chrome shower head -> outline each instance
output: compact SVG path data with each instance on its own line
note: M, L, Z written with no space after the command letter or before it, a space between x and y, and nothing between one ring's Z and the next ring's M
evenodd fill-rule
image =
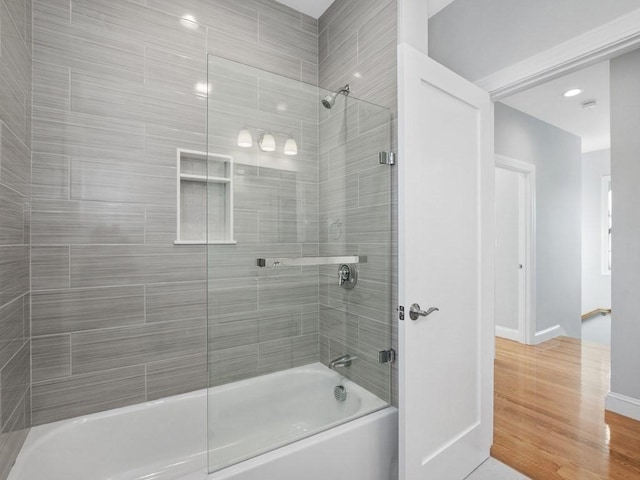
M348 84L337 92L328 95L323 98L321 102L326 109L330 109L334 106L336 97L341 94L348 96L350 92L350 88L349 84Z

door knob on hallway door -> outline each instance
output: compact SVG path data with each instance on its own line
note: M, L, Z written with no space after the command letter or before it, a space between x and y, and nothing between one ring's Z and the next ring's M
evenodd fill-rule
M439 308L433 307L429 308L427 311L421 310L420 305L415 303L410 306L410 318L415 321L421 316L426 317L434 312L439 311Z

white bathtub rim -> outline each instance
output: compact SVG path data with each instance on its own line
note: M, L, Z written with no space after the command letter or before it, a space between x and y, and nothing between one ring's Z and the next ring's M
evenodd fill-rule
M321 436L330 432L343 426L348 426L353 422L357 422L381 411L391 408L395 408L388 405L383 405L378 408L364 413L358 413L354 415L329 424L324 425L321 429L312 431L305 435L298 437L294 440L284 441L280 443L272 445L261 450L255 451L244 457L234 459L234 463L223 467L217 470L210 472L212 474L225 471L226 470L261 457L266 459L265 455L279 451L286 451L288 452L301 450L304 447L294 448L296 444L310 440L317 436ZM283 455L277 455L269 458L278 458ZM304 443L304 445L314 444L314 442ZM322 440L318 439L316 443Z
M22 450L26 450L30 448L35 448L41 443L48 440L53 435L73 428L78 425L118 416L124 413L128 414L140 410L146 410L154 406L161 405L168 403L176 403L189 398L197 400L201 397L206 397L207 389L199 390L163 398L161 399L119 407L101 412L93 413L69 419L65 419L32 427L24 444ZM203 411L206 411L206 402L202 406Z
M338 437L347 432L364 425L377 422L390 415L397 415L398 411L396 407L389 405L374 412L369 413L339 425L269 451L211 473L201 470L190 474L178 480L231 480L236 476L248 470L288 456L293 453L302 451L310 447Z

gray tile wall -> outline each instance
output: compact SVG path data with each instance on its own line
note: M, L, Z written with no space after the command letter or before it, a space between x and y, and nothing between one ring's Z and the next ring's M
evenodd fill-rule
M211 59L209 65L211 83L209 127L210 152L234 156L235 162L234 186L237 245L209 246L209 348L211 359L210 384L215 385L319 361L318 320L319 274L317 267L272 269L256 267L258 257L299 257L303 255L317 255L319 230L318 211L318 118L319 100L317 88L250 67L221 59ZM261 152L256 144L262 129L272 131L276 138L276 152ZM286 137L275 132L290 134L297 140L298 155L289 158L282 153ZM237 147L237 134L244 127L249 128L254 140L253 148Z
M393 326L392 344L397 350L397 328L395 307L397 303L397 172L391 169L391 233L375 228L382 212L375 212L380 208L379 183L384 177L374 168L360 172L358 180L360 188L354 190L351 185L357 182L349 167L354 164L353 153L368 154L367 146L373 146L382 133L375 129L376 115L372 116L373 124L359 124L360 117L354 112L341 127L342 132L362 128L362 135L352 135L347 139L332 138L330 121L323 123L323 146L336 150L321 153L321 205L325 205L323 195L341 198L337 204L329 205L321 221L332 223L338 218L341 209L357 211L367 205L370 224L356 225L355 235L346 238L352 249L357 248L362 252L376 251L378 260L390 249L392 281L391 298L387 318L371 311L363 315L363 310L332 303L339 292L334 285L327 293L321 291L321 304L332 309L321 308L321 356L333 356L345 347L360 348L364 345L377 347L376 340L382 338L383 332L374 333L391 317ZM397 2L393 0L336 0L319 19L319 86L335 91L349 82L353 96L390 109L392 118L391 139L392 150L397 151ZM366 372L353 372L358 380L368 382L373 391L380 391L384 379L368 360L360 364ZM362 299L375 308L381 306L373 300L381 279L373 273L375 280L367 286ZM342 174L342 169L346 169L347 177L342 189L338 189L327 180L331 175ZM397 362L392 366L392 403L397 404ZM350 328L357 328L348 338L357 338L359 343L355 346L344 345L341 336ZM339 241L329 239L329 243L320 248L342 248ZM354 306L364 306L355 299ZM336 309L342 316L336 320ZM369 264L363 270L369 269L373 265ZM332 284L330 274L326 279ZM390 237L390 245L385 244Z
M30 306L29 261L31 182L31 4L31 0L0 0L0 480L7 478L10 469L23 443L30 426Z
M32 225L33 353L32 413L34 425L201 388L207 381L206 348L211 347L211 381L215 384L318 360L337 327L326 321L320 334L319 317L334 318L328 311L353 313L330 301L339 297L326 285L330 273L312 269L288 269L275 272L255 271L256 257L314 255L334 249L328 240L327 210L319 210L321 196L331 205L337 191L323 175L339 165L328 152L319 153L317 100L308 104L302 91L292 94L267 76L226 84L223 70L212 77L222 94L213 108L231 119L208 133L212 148L227 149L236 159L236 247L209 247L210 292L206 292L207 252L202 246L175 246L175 148L206 150L206 101L194 86L207 80L206 52L333 89L349 81L354 95L391 108L395 136L395 1L338 0L318 22L271 0L234 1L224 0L34 0ZM284 157L232 150L238 130L248 122L296 135L300 151L293 171ZM367 300L381 295L380 272L370 266L371 281L362 281L363 299L355 299L358 342L378 349L382 320L371 311L380 306ZM362 173L356 202L373 226L380 213L379 174L373 170ZM385 228L368 231L363 223L349 234L346 246L367 244L368 255L383 257L396 244L376 239L390 236ZM355 374L376 392L382 381L370 357ZM353 124L361 131L360 142L369 142L377 126L358 114ZM205 335L207 295L211 306L209 336ZM19 222L14 217L4 235L14 236ZM362 153L357 138L348 144L349 153ZM293 108L283 114L278 109L281 97ZM196 23L182 20L185 11L193 13ZM17 259L29 254L16 249L12 254ZM16 278L25 278L26 271L17 269ZM343 211L346 203L331 206Z
M207 52L316 84L318 72L317 21L270 0L233 1L223 0L34 0L33 101L33 209L32 216L33 360L32 409L34 425L202 388L207 384L206 351L207 266L205 246L174 246L176 206L176 148L206 151L206 100L195 86L207 80ZM246 271L260 253L317 250L317 138L305 140L309 152L301 152L298 184L277 168L282 159L259 156L237 172L236 196L237 248L212 248L210 262L216 263L210 291L215 321L209 341L215 349L215 369L222 369L214 382L228 381L251 371L269 371L317 359L317 277L300 271L281 276L257 276ZM230 110L229 100L243 100L238 122L253 108L280 130L291 126L271 115L280 86L262 79L259 101L257 86L246 82L227 88L218 108ZM18 237L20 221L15 212L7 214L7 228L0 231L0 238ZM0 268L10 269L19 280L28 272L9 262L0 247ZM271 218L257 205L271 201L281 204L280 218ZM303 118L295 118L295 135L309 135ZM240 126L233 124L224 132L234 143ZM13 245L11 260L28 254ZM18 170L8 177L14 184L23 174ZM257 248L259 238L277 247ZM186 11L195 16L195 23L181 19ZM301 199L308 203L301 211L295 203ZM288 289L288 298L279 297L283 286ZM258 187L255 182L259 175L267 179ZM20 151L10 139L10 152ZM13 129L17 136L28 128Z

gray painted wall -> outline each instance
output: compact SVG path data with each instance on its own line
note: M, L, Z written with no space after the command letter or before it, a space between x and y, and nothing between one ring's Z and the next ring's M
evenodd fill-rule
M611 275L602 275L602 213L601 184L603 176L610 175L611 171L610 160L610 149L583 153L582 172L582 314L600 308L611 308Z
M638 8L638 0L618 0L612 1L590 0L533 0L456 0L429 20L429 53L431 57L469 80L475 81L508 66L583 33Z
M17 0L9 2L0 1L0 480L5 479L26 436L30 425L30 344L29 227L31 168L31 0Z
M638 211L640 196L638 185L640 178L640 162L638 157L640 150L640 137L637 132L640 121L640 94L637 89L640 82L640 50L629 53L611 60L611 165L613 200L613 221L614 227L612 239L612 291L611 392L627 396L640 401L640 383L637 378L640 367L640 350L637 345L640 334L640 323L638 319L640 300L638 289L640 282L640 218Z
M498 102L495 107L495 147L496 153L536 165L537 184L536 189L536 271L537 275L536 290L536 328L538 332L559 324L569 336L580 338L581 332L581 187L581 141L578 137Z

